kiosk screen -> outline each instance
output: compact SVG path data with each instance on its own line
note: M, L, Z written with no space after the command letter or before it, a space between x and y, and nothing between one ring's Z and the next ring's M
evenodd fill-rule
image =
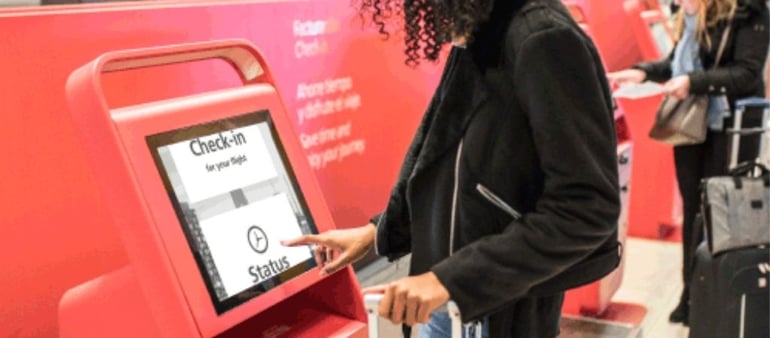
M280 241L317 231L268 111L262 111L148 136L147 142L155 162L217 311L221 314L316 266L311 249L307 247L289 248L281 246Z

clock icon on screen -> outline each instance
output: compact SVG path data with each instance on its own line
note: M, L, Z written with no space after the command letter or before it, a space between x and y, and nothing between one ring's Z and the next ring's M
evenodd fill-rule
M254 225L248 229L247 238L250 246L252 250L259 254L263 254L267 251L268 247L268 239L266 233L258 226Z

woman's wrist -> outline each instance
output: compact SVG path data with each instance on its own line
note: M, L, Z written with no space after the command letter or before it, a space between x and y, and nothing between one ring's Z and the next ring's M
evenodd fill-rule
M364 232L367 243L369 243L373 245L375 236L376 236L376 224L372 222L368 223L368 224L361 227L362 231Z

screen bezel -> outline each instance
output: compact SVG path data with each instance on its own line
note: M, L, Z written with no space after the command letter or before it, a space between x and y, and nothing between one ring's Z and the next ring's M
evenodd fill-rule
M275 124L268 109L263 109L257 111L186 126L146 136L145 140L164 188L172 205L180 227L184 234L189 249L194 258L200 274L217 315L219 316L276 288L298 276L317 267L316 261L312 257L275 276L260 282L247 289L222 300L218 299L210 275L205 272L206 268L203 258L194 244L192 231L186 223L183 211L161 159L159 149L165 146L188 140L234 129L265 123L268 127L273 144L277 151L299 207L305 216L312 234L318 234L318 228L306 200L305 195L300 187L295 171L280 138ZM264 285L272 283L272 288Z

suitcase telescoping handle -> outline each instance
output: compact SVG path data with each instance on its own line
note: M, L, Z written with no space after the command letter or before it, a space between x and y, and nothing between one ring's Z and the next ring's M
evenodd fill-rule
M767 125L770 109L770 101L763 98L749 98L737 101L735 106L734 125L732 129L728 129L726 133L732 137L731 143L729 167L730 171L738 166L738 160L740 141L741 136L762 134L758 158L764 154L766 143L766 132L770 130ZM762 126L751 128L742 128L743 118L744 113L749 108L760 108L762 111Z
M449 301L448 303L436 310L436 312L447 312L451 320L452 338L462 338L464 333L467 338L482 338L482 328L480 322L476 322L469 324L462 324L459 308L454 301ZM378 309L383 296L382 294L367 294L363 297L368 318L369 338L375 338L379 337L379 318Z

